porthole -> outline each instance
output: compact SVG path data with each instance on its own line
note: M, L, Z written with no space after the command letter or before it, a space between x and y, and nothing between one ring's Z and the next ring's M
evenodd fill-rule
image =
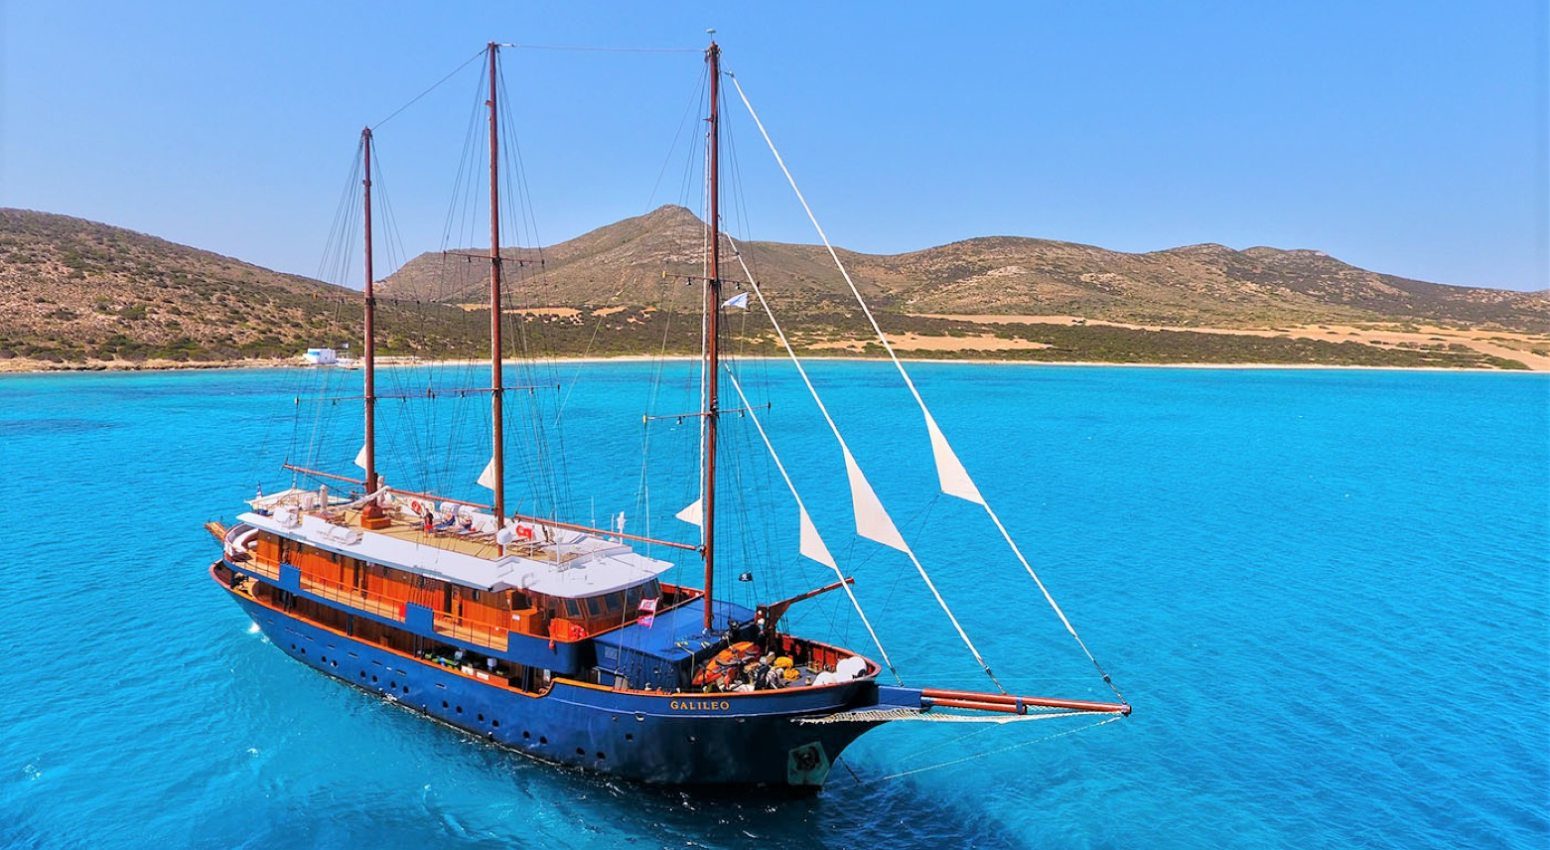
M410 688L406 685L402 687L402 691L404 694L408 694L410 692Z
M463 713L463 707L459 705L455 707L455 712L459 714Z
M335 668L337 668L338 664L337 660L332 660L331 662L330 660L330 665Z
M366 677L366 674L364 670L363 670L359 672L359 676L363 681Z
M600 751L596 753L596 758L599 760L604 760L606 757L604 753Z
M531 732L524 730L522 733L522 738L526 740L531 739Z
M546 745L548 742L546 736L539 736L539 745Z
M577 755L584 756L586 751L581 747L577 747L576 750Z
M442 700L441 705L442 708L445 709L449 708L449 702L445 700Z
M499 728L500 724L499 719L492 719L491 723L495 728Z
M374 683L378 683L378 678L374 673L371 677L371 681Z
M477 713L477 719L482 722L486 719L482 713Z
M633 733L625 733L625 741L633 741L634 739Z
M397 689L397 684L395 680L390 680L389 685L388 684L389 689Z

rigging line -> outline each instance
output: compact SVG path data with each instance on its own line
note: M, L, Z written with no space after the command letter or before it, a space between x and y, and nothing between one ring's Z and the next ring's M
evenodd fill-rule
M373 131L379 128L442 85L460 72L469 64L485 54L485 48L482 48L435 83L399 107L393 112L372 126Z
M648 209L657 196L657 192L668 169L673 160L679 141L683 134L684 128L688 125L695 108L701 101L708 74L708 69L701 65L698 76L698 83L694 96L689 103L681 117L671 144L665 156L656 179L648 196L646 205Z
M511 144L503 146L503 153L507 160L507 177L508 183L514 179L517 184L517 199L521 219L518 223L530 231L530 249L537 252L540 266L544 263L543 244L538 229L538 220L535 206L532 200L530 183L528 181L520 143L520 135L516 131L517 123L511 113L512 98L508 96L504 65L498 67L498 74L502 97L500 101L500 108L508 129L506 136ZM510 167L514 158L515 168Z
M1004 747L935 764L891 774L871 780L866 784L892 780L928 771L956 765L1040 743L1044 743L1052 740L1096 728L1122 719L1122 715L1115 715L1092 723L1032 740L1021 742ZM1070 715L1047 715L1039 719L1048 719Z
M924 400L828 238L761 120L734 75L728 74L741 99L813 226L910 392L921 409L933 438L933 455L937 454L936 438L940 438L947 451L952 452ZM959 467L969 491L949 493L982 506L1008 546L1038 587L1047 602L1113 693L1123 701L1123 697L1109 675L1076 631L1063 611L1013 539L1008 530L953 454L952 459Z
M776 319L754 276L744 260L736 242L728 237L733 252L752 290L758 299L793 364L840 446L847 461L847 473L852 467L860 474L859 463L855 460L828 409L817 392L806 371ZM904 551L961 639L985 673L1002 693L1007 693L947 603L912 549L905 545ZM852 495L854 507L854 491Z
M700 47L688 48L666 47L624 47L540 44L511 43L500 45L517 49L582 52L639 53L676 54L681 53L703 53L705 49Z
M775 465L803 516L812 520L784 464L781 460L735 374L731 368L727 368L727 374L734 389ZM883 659L899 684L903 685L903 681L851 587L850 583L837 565L829 565L841 583L842 588L856 610Z

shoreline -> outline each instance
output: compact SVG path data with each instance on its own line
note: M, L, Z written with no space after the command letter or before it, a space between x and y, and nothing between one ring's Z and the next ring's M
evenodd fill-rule
M902 363L1052 367L1259 370L1317 370L1521 374L1546 374L1544 370L1470 367L1289 363L1175 362L1171 363L1106 361L1064 361L1000 358L953 358L900 356ZM0 361L0 377L74 374L133 373L281 369L317 369L291 358L278 359L270 358L197 362L177 361L113 362L80 364L46 364L42 361L21 361ZM531 362L584 365L589 364L675 362L697 362L700 358L693 355L616 355L542 358ZM482 359L452 358L406 362L398 360L378 364L377 369L389 369L484 365L489 362ZM802 361L889 363L887 357L825 355L802 355ZM786 357L759 356L739 358L743 360L788 361ZM357 367L340 371L361 371Z

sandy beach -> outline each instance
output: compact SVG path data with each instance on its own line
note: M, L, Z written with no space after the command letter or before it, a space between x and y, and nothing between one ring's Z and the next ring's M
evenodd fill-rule
M1399 366L1293 363L1230 363L1196 362L1156 363L1095 361L1049 361L1001 358L933 357L906 352L914 350L896 344L901 361L909 363L1037 367L1184 369L1394 371L1464 373L1541 374L1550 370L1548 365L1533 365L1527 370L1508 370L1472 367ZM263 359L190 362L153 360L140 362L114 361L67 364L13 358L0 362L0 377L26 375L113 372L167 372L233 369L302 369L317 368L292 359ZM540 358L541 362L573 364L617 364L651 362L693 362L700 358L690 355L621 355L615 356L560 357ZM482 359L455 358L403 360L379 364L378 369L484 365L489 362ZM886 358L844 354L802 355L803 362L886 362ZM750 356L738 359L748 361L761 360L786 361L784 357ZM938 347L930 350L939 352L956 350L951 348ZM1004 346L1001 351L1034 346Z

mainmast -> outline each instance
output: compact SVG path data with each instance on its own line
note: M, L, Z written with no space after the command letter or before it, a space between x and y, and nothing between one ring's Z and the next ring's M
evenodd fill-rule
M498 44L491 41L487 46L488 57L489 97L487 103L489 111L490 275L492 437L491 482L493 493L493 508L497 523L504 522L503 391L502 387L501 278L501 261L499 239L498 148L497 62Z
M376 398L374 388L374 350L375 344L374 321L375 304L372 238L371 173L372 130L368 127L362 130L364 170L364 319L364 450L365 489L367 493L374 493L379 487L375 464L375 410Z
M718 389L719 383L719 314L721 306L719 271L719 55L719 47L713 39L706 52L709 71L708 157L709 255L705 294L706 340L703 378L706 386L703 501L704 627L707 632L713 629L713 603L717 426L719 417Z

